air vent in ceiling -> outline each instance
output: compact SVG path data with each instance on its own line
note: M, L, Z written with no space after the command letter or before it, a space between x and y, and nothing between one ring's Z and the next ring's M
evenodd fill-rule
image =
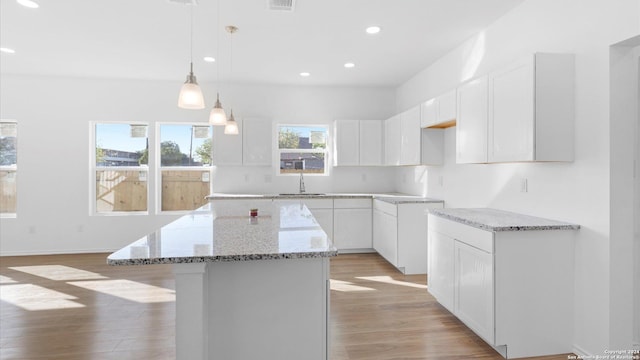
M197 0L168 0L166 1L173 4L184 5L191 5L196 6L198 5Z
M286 11L293 12L295 5L295 1L297 0L267 0L267 5L269 10L284 11Z

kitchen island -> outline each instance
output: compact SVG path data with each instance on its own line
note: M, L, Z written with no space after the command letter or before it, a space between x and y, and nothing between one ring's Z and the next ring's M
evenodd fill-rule
M110 255L106 261L111 265L134 265L173 264L176 281L176 350L178 359L319 359L328 359L329 258L338 254L326 233L318 226L309 210L298 201L285 202L257 201L250 206L258 209L258 215L252 218L246 203L218 202L214 201Z

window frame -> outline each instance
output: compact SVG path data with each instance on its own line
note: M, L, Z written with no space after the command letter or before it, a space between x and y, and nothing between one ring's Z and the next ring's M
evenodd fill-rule
M299 173L281 173L280 165L281 155L283 153L315 153L324 152L325 156L324 163L324 173L309 173L303 172L304 176L321 177L330 176L331 170L331 159L332 139L331 126L327 124L319 124L315 123L311 124L276 123L273 132L273 160L276 176L300 176ZM291 127L324 128L326 131L326 145L323 151L318 151L318 149L279 149L279 139L280 127Z
M149 160L146 166L98 166L96 163L96 152L97 146L96 135L96 125L101 124L142 125L147 126L147 143L153 145L154 138L151 125L147 122L141 121L89 121L89 146L90 150L89 163L90 172L89 193L89 210L90 216L131 216L150 215L150 209L153 209L155 199L149 194L153 194L152 189L154 183L151 178L155 165ZM146 190L147 200L147 209L143 211L123 211L101 212L97 211L96 185L97 179L96 175L98 171L107 171L107 170L130 171L145 171L147 174L147 186ZM154 147L148 145L148 158L151 159L154 155Z
M198 171L202 172L208 169L209 175L209 194L213 193L213 171L214 167L213 162L213 126L207 122L174 122L157 122L155 128L155 132L157 135L157 141L154 141L154 154L153 158L155 167L155 192L157 201L155 203L155 213L165 215L182 215L198 211L197 209L189 210L162 210L162 174L163 168L167 171ZM161 133L161 125L179 125L202 126L208 126L210 129L210 138L212 142L211 157L211 165L199 167L193 166L162 166L161 161L161 144L162 140Z
M15 124L16 128L16 163L12 165L0 165L0 171L4 171L13 172L16 180L16 184L15 197L16 199L15 212L8 212L4 213L0 212L0 219L6 219L17 218L18 214L18 188L17 184L18 164L18 121L14 119L0 119L0 123L10 123Z

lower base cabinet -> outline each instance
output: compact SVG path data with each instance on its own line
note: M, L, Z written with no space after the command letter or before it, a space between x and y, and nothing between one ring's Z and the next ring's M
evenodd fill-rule
M565 230L501 231L494 232L484 230L429 214L428 247L428 291L445 307L503 356L507 359L568 353L572 352L573 306L573 254L574 232Z
M404 274L427 274L427 217L429 208L443 208L443 202L423 203L400 203L394 204L380 200L374 199L373 226L373 246L376 251Z
M366 252L372 251L372 199L334 199L333 222L333 239L336 246L341 253Z

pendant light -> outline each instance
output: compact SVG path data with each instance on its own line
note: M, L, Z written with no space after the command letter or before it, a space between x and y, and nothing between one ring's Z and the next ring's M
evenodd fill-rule
M233 114L233 110L231 109L230 117L229 118L226 123L224 131L224 134L229 135L237 135L239 134L239 130L238 125L234 118Z
M216 102L210 113L209 122L211 125L218 126L226 125L227 121L227 117L225 112L219 99L219 93L217 92ZM216 55L220 60L219 44L220 42L219 29L218 29L220 21L220 0L218 0L217 3L217 23L216 21L217 45ZM219 62L216 62L216 68L217 86L220 87L219 74Z
M231 113L229 118L226 123L225 127L224 134L231 135L238 135L239 132L238 125L233 116L233 111L231 108ZM229 32L231 38L233 37L231 36L239 29L235 26L231 25L225 27L226 31ZM232 71L233 44L231 39L230 54L230 66Z
M186 78L186 80L180 91L178 102L178 107L186 109L201 109L205 108L204 98L201 89L196 81L196 77L193 72L193 63L192 59L193 47L193 5L190 5L190 71Z

